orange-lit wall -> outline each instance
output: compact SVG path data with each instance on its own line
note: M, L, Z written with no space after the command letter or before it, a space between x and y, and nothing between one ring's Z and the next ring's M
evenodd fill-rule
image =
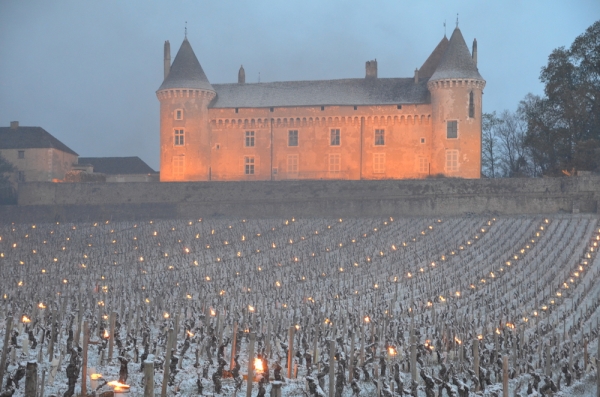
M161 181L203 181L318 179L397 179L420 178L440 174L454 177L479 178L481 163L481 93L484 83L475 81L430 82L431 104L417 104L373 106L324 106L259 108L207 108L214 92L198 90L171 90L157 93L161 104ZM446 168L446 152L450 149L459 150L458 171L450 173ZM458 139L446 139L446 120L458 120ZM185 156L185 172L177 177L173 170L174 156ZM185 146L174 146L174 129L185 129ZM290 155L298 155L298 173L288 172L288 159ZM330 146L330 129L340 129L340 146ZM340 161L340 172L330 172L330 157L339 153ZM385 129L385 143L382 147L375 144L375 129ZM298 147L288 146L288 134L290 130L298 130ZM245 157L254 157L254 175L245 174ZM254 147L245 147L245 131L254 131ZM475 117L468 117L470 91L474 91ZM375 172L374 155L385 155L384 166ZM175 120L176 109L183 109L183 120Z

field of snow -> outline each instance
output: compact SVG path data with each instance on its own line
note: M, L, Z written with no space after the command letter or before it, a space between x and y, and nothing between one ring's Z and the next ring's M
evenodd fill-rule
M0 346L7 364L0 392L25 396L25 363L38 361L38 396L63 395L68 390L67 371L80 395L83 367L87 368L86 393L92 394L90 373L100 373L105 381L121 380L130 385L129 396L144 396L143 360L154 365L154 393L161 396L165 369L170 371L166 395L198 396L200 383L203 395L246 396L248 367L254 370L253 396L271 393L274 377L283 381L281 396L329 396L331 388L337 396L420 395L501 395L506 380L510 396L542 393L555 387L555 396L590 396L596 394L600 292L600 260L596 254L600 244L600 220L593 215L555 215L551 216L352 219L213 220L31 224L0 225ZM254 359L259 353L268 367L269 383ZM87 357L84 347L86 325L89 330ZM120 372L121 360L128 369L126 380ZM6 384L8 375L18 383L18 388ZM98 389L98 394L115 388L105 384ZM234 344L239 366L232 361Z

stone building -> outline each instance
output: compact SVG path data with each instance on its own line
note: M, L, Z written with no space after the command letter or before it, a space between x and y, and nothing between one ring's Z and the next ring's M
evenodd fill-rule
M78 161L78 154L41 127L35 127L19 126L18 121L12 121L9 127L0 127L0 154L16 168L14 180L18 182L45 182L60 181L64 179L65 175Z
M154 170L140 158L136 156L128 157L80 157L76 168L91 174L103 174L106 182L153 182L158 180L158 173Z
M263 83L246 83L244 68L240 68L237 83L211 85L186 37L171 65L170 44L165 42L164 81L156 93L160 103L160 181L330 179L391 179L422 178L433 175L479 179L481 166L481 135L482 91L486 83L478 72L476 40L471 54L457 26L449 40L444 37L412 78L378 78L376 60L366 62L366 78L311 81L294 81Z

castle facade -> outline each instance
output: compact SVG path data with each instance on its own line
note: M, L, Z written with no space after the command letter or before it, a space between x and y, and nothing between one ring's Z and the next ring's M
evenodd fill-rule
M365 78L331 80L246 83L244 68L240 68L237 83L211 85L186 37L171 65L169 41L165 42L164 81L156 93L160 103L160 181L205 181L319 179L392 179L423 178L435 175L479 179L481 165L482 94L485 83L478 70L476 40L470 53L458 26L449 39L444 37L412 78L377 78L377 60L367 62Z

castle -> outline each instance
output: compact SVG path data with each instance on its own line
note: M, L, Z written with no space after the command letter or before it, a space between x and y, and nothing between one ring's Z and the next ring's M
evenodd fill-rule
M169 41L165 42L164 81L156 93L160 103L160 181L205 181L317 179L393 179L422 178L432 175L479 179L481 166L482 95L485 82L477 69L477 42L473 41L473 50L471 54L457 26L449 40L445 36L412 78L377 78L377 60L366 62L366 78L330 80L246 83L244 68L240 67L237 84L210 84L186 36L171 65Z

